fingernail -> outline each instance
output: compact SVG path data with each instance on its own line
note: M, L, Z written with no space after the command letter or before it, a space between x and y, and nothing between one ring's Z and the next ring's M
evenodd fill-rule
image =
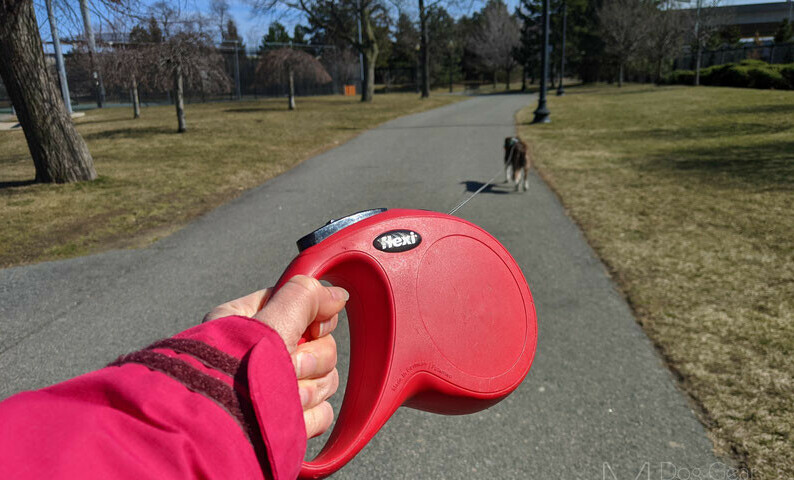
M310 400L310 393L307 388L301 387L299 389L299 394L302 407L303 406L309 405L308 404Z
M324 336L327 331L329 326L329 322L325 321L327 322L320 322L319 325L319 332L318 336L320 337Z
M317 365L317 360L313 354L307 353L303 353L298 356L299 374L299 378L305 378L311 375L315 372Z
M347 301L349 298L349 293L344 289L340 287L335 287L330 289L331 293L333 299L339 301Z

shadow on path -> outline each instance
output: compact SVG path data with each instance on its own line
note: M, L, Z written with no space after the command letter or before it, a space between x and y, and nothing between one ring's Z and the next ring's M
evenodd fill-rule
M503 184L490 184L479 193L506 194L507 194L511 191L508 187ZM467 180L459 183L461 184L465 184L467 193L468 192L474 193L486 184L482 183L484 182Z

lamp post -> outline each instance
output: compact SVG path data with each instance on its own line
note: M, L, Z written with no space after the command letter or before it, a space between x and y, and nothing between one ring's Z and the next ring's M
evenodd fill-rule
M64 103L68 114L72 115L72 109L70 97L62 52L56 24L56 20L53 13L52 0L45 0L45 1L55 53L56 66L58 71L60 87Z
M558 87L556 95L560 96L564 95L564 90L563 86L564 78L565 58L566 46L566 35L567 13L567 2L563 2L562 8L563 10L562 38L561 52L560 75Z
M542 67L541 71L540 88L538 106L534 113L534 118L532 123L550 123L550 113L547 107L546 100L548 72L549 48L549 0L544 0L543 7L543 45L541 55Z

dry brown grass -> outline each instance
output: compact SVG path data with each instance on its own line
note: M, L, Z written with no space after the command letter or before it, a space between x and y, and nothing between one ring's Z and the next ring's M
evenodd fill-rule
M78 129L88 143L100 178L95 182L65 185L28 184L35 175L22 131L0 131L0 267L75 256L114 247L142 245L172 231L198 215L288 169L306 158L345 141L362 131L395 117L444 105L462 98L436 95L422 102L415 94L377 95L373 104L362 104L355 98L337 96L297 98L297 111L287 112L285 99L186 105L188 133L177 134L174 107L144 107L141 119L133 121L131 109L119 108L92 111L77 121Z
M592 244L613 271L645 329L700 407L718 451L736 457L759 479L794 479L794 93L746 89L634 86L618 89L614 87L584 87L569 90L567 97L550 98L553 124L530 127L532 107L519 113L520 135L535 146L538 168L557 191L570 212L582 226Z

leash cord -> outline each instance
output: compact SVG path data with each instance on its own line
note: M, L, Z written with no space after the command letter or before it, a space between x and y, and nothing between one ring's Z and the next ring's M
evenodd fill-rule
M460 203L449 212L448 211L448 216L453 214L471 200L478 194L484 190L487 187L492 184L495 179L502 173L504 167L502 167L489 181L484 184L476 191L462 202ZM512 158L513 151L515 148L515 144L512 144L507 158Z
M448 214L451 215L453 214L471 200L478 194L486 188L486 187L490 186L497 177L503 173L501 168L498 173L491 178L488 182L484 184L476 191L462 202L452 209Z

